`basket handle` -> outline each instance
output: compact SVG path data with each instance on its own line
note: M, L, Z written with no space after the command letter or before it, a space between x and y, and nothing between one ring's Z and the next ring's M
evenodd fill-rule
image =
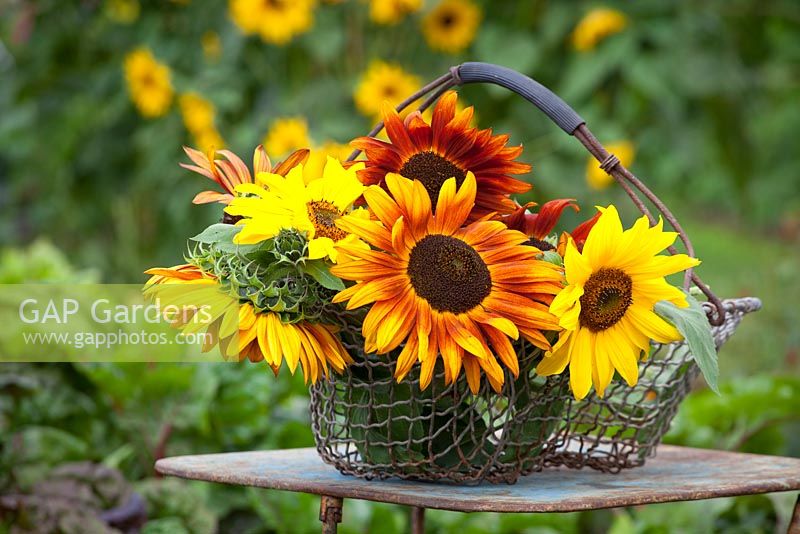
M618 158L607 151L586 126L585 120L558 96L535 80L512 69L493 64L477 62L468 62L450 68L448 73L434 80L401 102L396 108L399 113L421 98L429 95L418 109L423 112L441 95L455 86L473 83L491 83L513 91L533 104L566 133L575 137L600 164L600 168L615 178L640 212L646 216L653 226L658 221L638 194L641 193L669 223L678 234L689 256L695 257L694 248L688 236L674 215L660 199L640 180L621 164ZM726 310L722 302L691 268L685 272L684 287L687 291L693 283L707 297L712 306L705 308L711 325L719 326L724 322ZM377 135L384 127L381 121L366 135L371 136ZM348 161L354 160L361 151L356 150L349 156ZM667 249L672 255L679 252L673 245Z

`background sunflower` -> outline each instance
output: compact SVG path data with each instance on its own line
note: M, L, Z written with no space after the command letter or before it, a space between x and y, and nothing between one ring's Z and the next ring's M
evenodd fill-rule
M427 42L432 49L450 53L459 53L469 46L475 37L482 15L482 11L476 4L469 0L442 0L424 18L422 22L423 34Z
M159 117L167 113L172 102L174 92L171 80L170 69L164 64L157 61L149 49L141 47L128 54L125 58L125 76L131 98L139 111L144 117L153 118Z

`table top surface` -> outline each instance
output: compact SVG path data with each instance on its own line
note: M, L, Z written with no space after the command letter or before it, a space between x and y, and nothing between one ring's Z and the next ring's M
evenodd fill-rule
M481 511L498 512L565 512L581 510L796 490L800 489L800 459L709 450L661 445L657 457L648 460L644 466L625 470L616 474L607 474L591 470L549 469L520 478L516 484L465 486L396 480L370 481L342 475L333 467L323 463L314 448L186 456L167 458L158 461L155 468L162 474L204 481L257 487L467 512Z

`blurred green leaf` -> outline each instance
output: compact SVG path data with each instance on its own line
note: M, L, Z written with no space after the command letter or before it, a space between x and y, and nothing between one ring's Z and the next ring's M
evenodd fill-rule
M536 41L529 33L515 30L492 23L486 23L482 28L474 44L475 60L496 64L517 70L523 73L532 73L539 59L539 51ZM501 89L507 94L507 90Z

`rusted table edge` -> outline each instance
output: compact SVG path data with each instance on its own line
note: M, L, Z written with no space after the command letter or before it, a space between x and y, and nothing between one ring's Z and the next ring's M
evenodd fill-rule
M165 468L159 460L155 465L156 471L164 475L203 481L284 491L384 503L463 512L530 513L561 513L673 502L688 501L794 491L800 490L800 475L787 483L764 482L750 485L746 492L732 488L727 488L691 491L676 489L674 493L655 496L640 496L634 495L615 499L605 498L600 499L586 498L580 503L560 503L531 505L523 502L507 504L501 509L480 503L450 502L446 505L440 505L438 500L418 497L393 495L389 494L377 496L367 488L349 488L344 491L333 485L323 491L317 486L307 483L296 483L291 486L278 482L269 486L254 484L245 484L223 475L213 477L193 475L189 477L177 469ZM380 480L373 483L380 484Z

